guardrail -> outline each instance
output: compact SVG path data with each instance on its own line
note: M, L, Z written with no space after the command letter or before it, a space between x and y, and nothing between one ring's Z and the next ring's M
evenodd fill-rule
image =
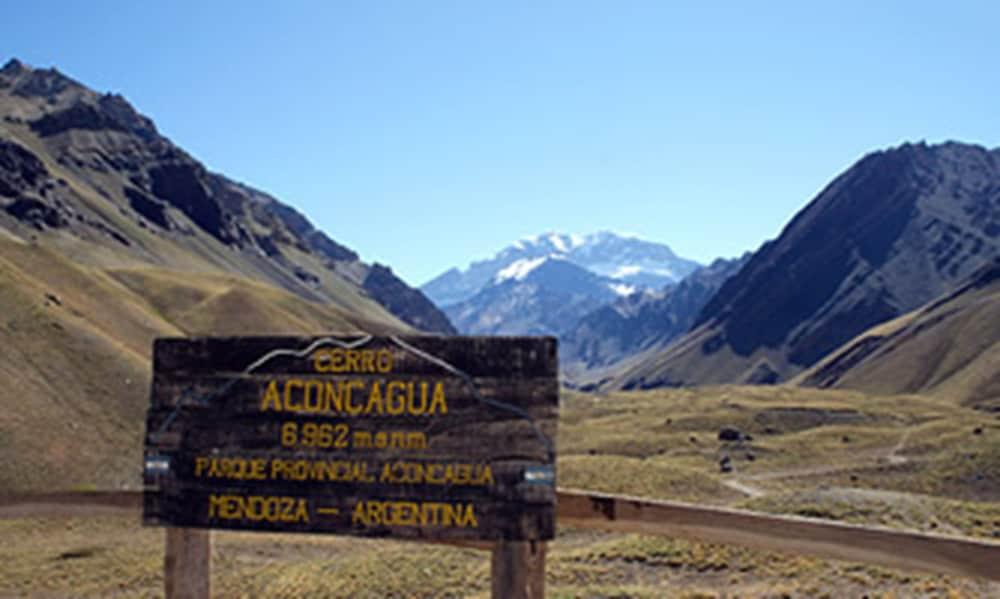
M597 493L580 490L560 489L557 498L557 521L559 525L616 532L666 536L702 542L739 545L772 551L860 562L888 567L983 578L1000 582L1000 541L858 525L815 519ZM96 491L92 492L64 492L0 496L0 518L102 514L117 510L140 511L142 507L142 491ZM440 542L444 544L494 550L494 561L498 560L497 544L482 542Z

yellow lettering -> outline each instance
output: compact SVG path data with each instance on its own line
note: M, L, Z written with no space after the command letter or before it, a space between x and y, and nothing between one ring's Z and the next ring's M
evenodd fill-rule
M407 435L407 442L406 449L427 449L427 440L425 432L409 432Z
M407 410L407 403L404 396L400 393L388 393L387 396L386 409L390 415L401 415ZM378 382L374 383L374 387L377 388L379 384ZM391 387L394 382L390 382L388 386ZM400 384L397 381L396 384Z
M370 392L368 403L365 409L366 415L375 412L379 414L383 414L382 395L379 382L375 381L372 385Z
M314 353L314 371L322 373L331 372L331 368L329 365L329 353L321 350ZM326 360L322 359L326 357Z
M326 394L324 407L326 411L342 412L343 410L341 399L341 387L339 387L333 382L325 382L325 388Z
M377 501L361 501L356 504L352 513L352 524L368 526L373 525L398 526L434 526L468 528L478 526L473 504L460 503L456 504L434 502Z
M269 409L277 411L281 411L282 407L280 402L280 398L277 389L277 381L272 380L267 389L261 402L260 411L265 411Z
M376 366L379 372L386 373L392 370L393 362L393 355L391 351L387 349L378 350Z
M385 502L370 501L367 506L368 516L368 521L377 524L383 524L383 517L385 509Z
M361 501L356 504L352 514L352 525L356 525L359 524L367 526L369 524L365 502Z
M361 372L361 370L358 363L359 353L357 350L346 350L345 354L346 370L349 372Z
M309 517L306 499L292 497L223 495L209 494L209 518L215 518L233 520L243 520L277 522L309 522Z
M364 409L360 404L356 405L353 402L353 392L354 388L363 389L365 384L362 381L354 379L347 382L341 389L343 395L345 391L344 386L346 386L346 397L344 402L344 406L348 414L355 416L361 414Z
M302 409L301 405L296 405L292 403L292 390L294 386L302 387L303 385L302 381L294 379L285 382L284 395L284 408L289 411L301 411Z
M355 448L365 449L369 449L373 447L373 440L372 433L368 431L355 431L353 434L353 444Z
M362 372L375 372L374 357L374 353L370 350L364 350L361 352Z
M439 381L435 383L433 395L428 412L432 414L434 413L447 414L448 412L447 404L443 388L443 383ZM426 394L426 382L421 383L425 396Z
M322 411L322 393L324 389L324 385L319 380L309 380L305 383L304 396L304 411L314 413Z

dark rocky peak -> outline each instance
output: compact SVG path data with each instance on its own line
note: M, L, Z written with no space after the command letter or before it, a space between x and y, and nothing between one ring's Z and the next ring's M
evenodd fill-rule
M150 119L142 115L120 94L108 94L100 95L54 68L48 69L33 69L15 58L8 61L0 71L0 87L9 88L12 95L30 99L37 98L45 101L44 114L32 123L33 128L42 136L52 135L70 129L81 129L94 130L107 129L134 133L148 140L159 137L156 128Z
M858 162L857 167L867 166L884 169L893 168L901 174L911 177L914 182L923 185L930 186L941 181L941 171L945 170L947 174L964 178L969 177L982 179L983 172L996 168L999 148L992 150L977 145L948 140L939 144L928 144L923 141L916 143L905 143L897 147L871 153Z
M726 339L738 355L747 356L761 346L776 348L788 342L790 363L807 367L831 350L871 326L919 306L946 291L998 251L993 224L1000 201L1000 171L986 148L956 143L929 145L919 142L869 154L837 178L789 223L776 242L765 245L737 275L729 279L700 313L695 326L712 321L724 324Z
M122 96L103 95L95 102L88 98L80 98L64 109L46 114L30 124L31 128L42 137L56 135L72 129L99 131L106 130L134 134L147 141L153 141L160 138L153 121L138 113Z
M29 70L28 67L21 62L16 58L11 58L0 70L0 75L2 75L10 77L17 76Z
M33 69L17 61L16 64L8 63L9 71L2 73L12 80L14 95L29 98L35 97L42 98L52 103L56 103L59 97L67 91L87 92L88 90L80 83L54 68L44 69Z

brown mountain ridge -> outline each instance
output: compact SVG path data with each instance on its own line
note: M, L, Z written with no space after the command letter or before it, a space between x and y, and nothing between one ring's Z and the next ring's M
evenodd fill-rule
M666 348L651 351L623 362L609 386L628 388L723 383L775 383L790 379L872 326L900 316L958 288L965 279L1000 255L1000 151L951 142L938 145L910 144L866 156L832 182L787 225L778 238L763 245L739 272L727 280L702 310L691 331Z
M0 70L0 383L0 490L137 486L143 419L148 402L150 351L155 336L213 335L429 332L452 333L451 323L419 291L409 287L384 266L366 264L353 252L314 228L304 216L265 193L212 172L157 132L155 125L120 96L99 94L53 69L33 69L13 60Z
M121 95L99 94L53 69L32 69L13 59L0 70L0 229L21 240L38 239L72 256L77 262L101 266L150 265L177 270L236 274L275 285L308 300L358 308L369 299L416 329L444 333L455 332L446 318L420 291L409 288L385 267L367 265L353 252L314 228L304 216L265 193L212 172L159 133L151 120L137 112Z

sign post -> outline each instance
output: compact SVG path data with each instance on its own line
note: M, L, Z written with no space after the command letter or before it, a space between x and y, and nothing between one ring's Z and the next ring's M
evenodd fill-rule
M208 599L211 594L211 584L210 579L211 530L167 527L166 532L166 541L164 561L164 572L165 594L168 599Z
M144 523L172 527L339 534L419 540L487 540L497 542L492 567L521 586L522 564L544 564L544 541L553 539L555 528L555 443L558 396L556 341L552 338L504 337L368 336L360 337L248 337L157 340L154 346L154 373L145 447ZM540 594L503 593L504 597L534 597Z
M491 596L495 599L543 599L544 593L546 542L499 541L494 545L491 563Z

